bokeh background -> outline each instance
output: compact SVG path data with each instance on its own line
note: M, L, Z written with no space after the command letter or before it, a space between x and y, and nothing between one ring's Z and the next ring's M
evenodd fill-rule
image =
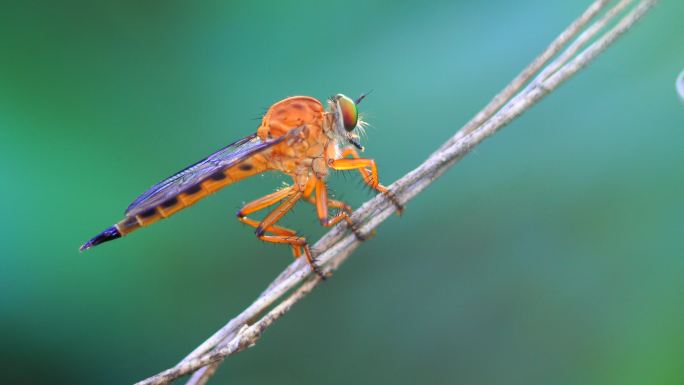
M232 186L167 221L81 254L78 245L119 219L128 203L152 184L234 140L253 132L266 107L285 96L303 94L323 99L340 91L353 96L374 89L361 106L369 123L366 153L378 161L382 181L390 183L417 165L477 111L587 6L589 1L443 1L233 2L60 2L4 1L0 7L0 217L0 362L3 384L129 384L172 365L252 300L291 259L288 248L262 244L233 215L241 203L270 192L286 179L270 174ZM674 80L684 66L684 2L664 0L645 20L582 73L480 147L408 205L405 216L392 218L327 282L267 332L257 346L226 361L212 384L344 384L348 383L437 384L684 384L684 176L684 106L674 92ZM315 239L322 234L311 207L303 204L283 221ZM356 206L370 196L355 178L331 177L335 194Z

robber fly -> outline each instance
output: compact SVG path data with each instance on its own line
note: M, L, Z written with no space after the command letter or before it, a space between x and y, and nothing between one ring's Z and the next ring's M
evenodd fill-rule
M126 210L124 219L105 230L81 246L81 251L128 234L170 216L228 185L269 170L279 171L292 177L293 184L244 205L237 213L238 220L255 228L255 235L263 241L291 245L295 258L304 255L312 270L322 277L305 239L295 231L276 224L301 198L314 204L321 224L328 227L344 220L359 239L364 239L351 219L352 208L343 202L329 198L326 183L329 170L358 170L366 184L378 192L383 193L401 210L400 205L387 188L379 183L375 160L359 157L357 150L364 151L358 140L365 123L359 118L357 106L366 95L353 100L339 93L326 101L329 109L325 110L321 102L309 96L295 96L281 100L269 108L256 132L231 144L155 185L132 202ZM255 212L277 204L277 206L260 221L249 217ZM336 209L336 214L329 216L329 208Z

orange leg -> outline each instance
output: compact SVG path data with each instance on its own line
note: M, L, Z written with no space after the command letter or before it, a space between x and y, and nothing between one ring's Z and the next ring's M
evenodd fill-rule
M346 221L349 227L358 239L362 241L367 238L361 234L356 225L351 219L352 209L344 202L336 200L328 199L328 193L326 183L319 179L315 179L315 198L310 195L305 197L305 199L316 206L318 219L324 227L330 227L338 223L343 220ZM330 217L328 215L328 207L338 209L338 211L334 216Z
M317 178L311 177L310 177L307 182L304 188L304 192L303 197L308 200L311 201L311 194L314 192Z
M266 232L276 235L291 237L296 236L296 231L283 227L274 225L267 229L266 228ZM259 227L260 221L245 217L239 218L237 219L246 224L255 228ZM293 244L292 249L294 257L296 258L301 256L301 247Z
M247 204L240 209L237 214L238 220L257 229L261 222L247 217L245 216L263 209L272 205L286 198L292 191L294 187L289 187L277 191L255 200ZM278 235L291 236L296 235L296 231L278 226L272 226L265 231ZM293 254L298 258L301 254L301 248L299 247L293 246Z
M341 159L330 161L331 168L338 170L358 170L361 175L364 182L365 183L372 188L382 193L388 192L387 188L380 184L379 184L377 167L375 162L373 159L361 158L353 147L347 147L342 150ZM352 159L345 158L351 154ZM370 170L366 168L370 166Z
M385 194L388 198L396 207L399 214L403 212L403 207L394 196L386 187L379 183L377 167L375 160L366 158L360 158L354 147L347 147L343 149L340 159L329 161L329 166L336 170L358 170L362 176L363 181L369 186L377 191ZM344 158L349 155L353 158Z
M304 237L296 236L296 232L292 230L275 225L297 202L302 197L303 193L297 190L295 185L287 188L277 191L247 204L243 208L238 211L237 216L240 221L256 228L255 232L258 238L266 242L285 244L289 244L293 249L293 253L296 257L301 256L303 250L309 264L314 272L324 279L324 276L316 264L309 247ZM260 222L246 217L247 215L280 202L283 201ZM276 235L266 235L267 232Z

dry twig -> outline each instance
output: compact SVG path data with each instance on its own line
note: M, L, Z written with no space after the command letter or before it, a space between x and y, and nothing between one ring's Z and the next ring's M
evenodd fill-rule
M390 186L399 202L404 204L417 195L471 150L475 146L520 115L586 65L639 20L658 0L643 0L639 1L621 0L586 29L583 28L600 13L611 2L607 0L594 1L589 8L551 43L549 47L526 68L479 113L423 163ZM255 344L264 331L321 282L317 276L311 274L309 266L300 259L286 268L255 301L175 366L138 383L138 385L162 384L167 383L187 374L194 373L187 384L196 385L204 384L214 373L220 363L227 357ZM359 246L359 241L343 225L333 228L314 245L314 250L320 251L317 258L325 273L334 270ZM354 212L352 219L358 224L362 233L370 233L397 209L384 196L378 195L367 202ZM603 29L629 6L633 6L609 29ZM259 316L274 304L276 305L260 318ZM596 39L590 45L586 46L592 39ZM546 65L555 56L554 61Z

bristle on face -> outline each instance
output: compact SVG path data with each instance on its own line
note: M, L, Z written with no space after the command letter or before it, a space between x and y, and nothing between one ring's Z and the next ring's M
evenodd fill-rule
M114 225L99 234L84 244L80 247L80 251L83 251L100 244L106 242L119 238L122 236L118 229Z

